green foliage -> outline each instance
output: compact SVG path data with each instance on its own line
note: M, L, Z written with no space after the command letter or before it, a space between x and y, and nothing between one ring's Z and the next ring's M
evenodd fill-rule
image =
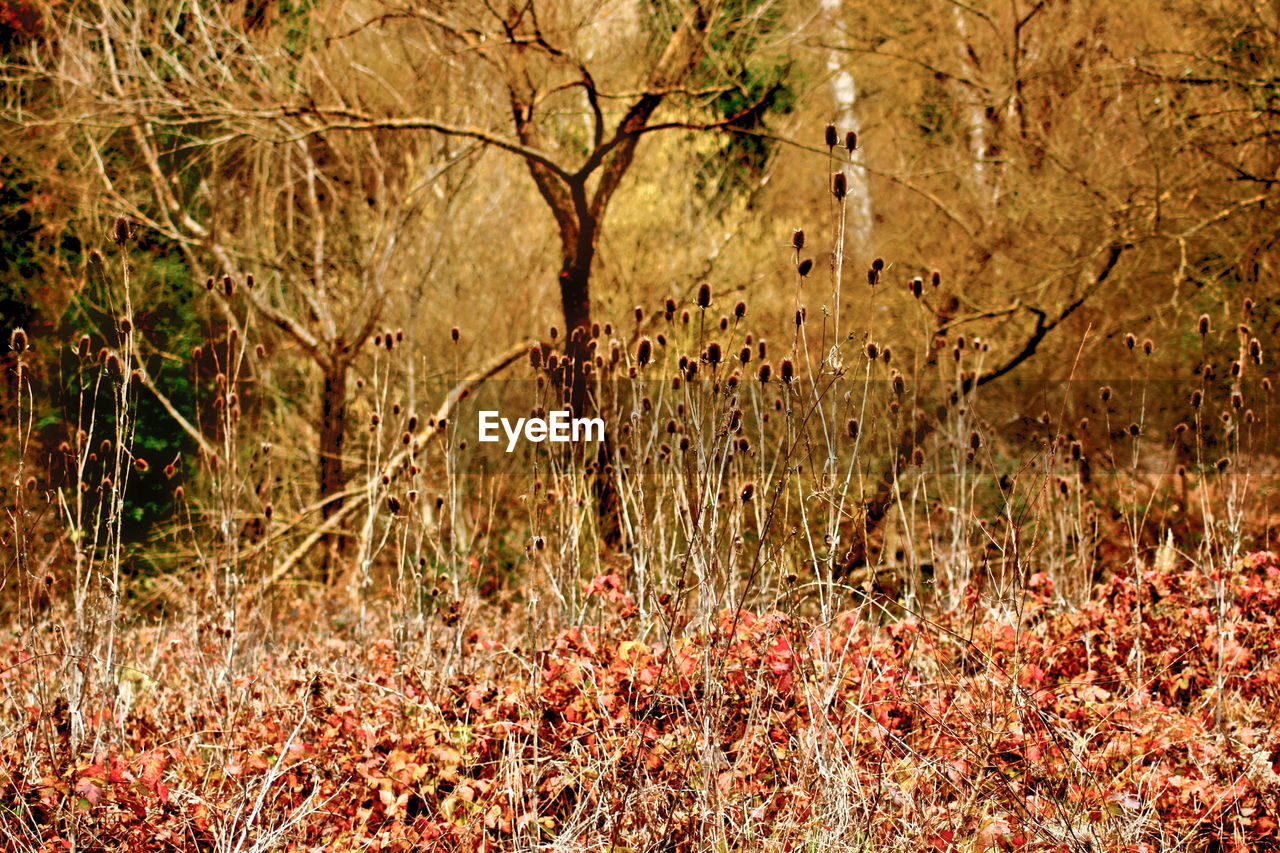
M201 342L200 320L193 307L191 275L174 246L164 240L146 236L131 251L133 320L140 345L140 357L157 386L179 411L194 414L199 406L199 376L187 369L186 354ZM173 510L173 484L163 471L169 463L181 468L181 458L195 449L193 440L182 431L152 393L139 388L134 413L133 458L145 460L145 469L131 472L126 497L125 536L135 542L147 536L155 525L169 520ZM99 381L99 365L83 365L71 348L64 346L60 363L60 383L51 391L55 408L43 422L47 430L60 432L96 417L95 436L112 436L118 416L111 383ZM71 343L88 334L91 355L103 347L117 348L122 344L118 321L123 310L119 276L110 275L108 281L88 284L60 319L58 337ZM113 260L107 268L120 269Z
M768 42L782 24L780 8L770 0L731 0L721 6L715 19L710 22L707 45L690 80L691 95L684 96L685 105L703 114L703 120L721 124L722 134L715 146L698 156L694 186L711 209L722 211L729 202L755 186L766 170L777 146L767 135L767 118L790 113L796 105L798 82L794 64L785 54L769 49ZM684 17L680 4L666 0L649 0L651 44L658 45Z

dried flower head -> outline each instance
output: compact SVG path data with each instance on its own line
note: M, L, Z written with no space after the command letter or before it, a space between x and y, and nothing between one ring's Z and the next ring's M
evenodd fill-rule
M838 200L844 199L847 194L847 178L844 172L838 172L834 174L832 182L832 194Z
M853 131L849 131L846 135L845 140L845 146L847 150L851 152L856 150L858 140L857 133Z
M1204 336L1208 334L1210 330L1210 317L1206 314L1202 314L1198 321L1198 330L1200 335Z
M650 362L652 354L652 343L648 338L644 338L640 342L637 349L637 363L641 366L645 366Z
M812 270L813 266L813 261L811 258L807 258L799 262L797 267L797 271L800 277L803 278L808 276Z
M803 229L797 229L793 232L792 241L792 247L798 251L803 248L805 244L805 235Z
M788 384L792 382L794 378L794 365L790 359L784 359L781 364L780 369L780 375L783 382Z
M20 328L14 328L11 333L10 340L10 347L13 352L17 353L21 353L26 350L28 340L24 329Z
M828 148L835 148L839 143L839 139L837 130L835 126L829 123L825 128L824 137L825 143Z
M698 307L704 310L710 306L711 302L711 290L709 284L703 283L699 288L697 296L697 303Z

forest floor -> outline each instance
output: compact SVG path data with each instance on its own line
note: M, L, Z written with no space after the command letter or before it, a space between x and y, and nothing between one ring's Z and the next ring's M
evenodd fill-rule
M700 627L659 611L643 619L614 576L597 577L588 588L598 619L557 633L541 648L525 648L476 602L443 609L435 620L405 626L386 614L363 620L318 604L235 630L202 618L121 627L116 640L118 676L108 689L88 689L82 664L55 649L65 639L49 620L45 653L33 650L29 635L6 634L0 678L0 832L9 850L936 850L1119 851L1276 849L1280 796L1280 557L1253 553L1217 573L1180 560L1113 577L1077 606L1063 606L1046 575L1033 575L1016 603L974 583L959 606L925 618L863 597L822 623L783 603L772 613L723 612Z

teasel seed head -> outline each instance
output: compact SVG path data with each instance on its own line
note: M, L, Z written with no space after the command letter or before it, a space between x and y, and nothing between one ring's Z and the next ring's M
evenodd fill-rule
M738 357L741 364L745 365L751 360L751 350L749 346L743 346Z
M132 231L130 223L125 217L118 217L115 223L114 234L114 239L117 244L123 246L130 238Z
M1131 333L1125 333L1124 340L1126 346L1130 351L1134 350L1137 342L1135 336Z
M846 428L847 434L849 438L856 439L859 433L859 420L852 418L847 420Z
M743 488L741 492L741 500L745 503L751 501L755 490L755 484L748 482Z
M1131 423L1128 428L1128 432L1131 437L1137 437L1140 433L1140 428L1139 424L1135 423Z
M734 308L734 315L735 319L740 320L745 317L746 309L746 303L743 301L739 301Z
M931 283L934 288L939 287L941 280L941 275L940 271L934 270L931 274Z
M669 321L673 319L677 307L676 303L673 299L669 298L665 300L664 309L664 316L667 321Z
M837 147L839 143L839 139L836 127L832 123L825 126L824 138L827 148L833 148Z
M228 274L223 276L223 284L224 292L227 297L233 296L235 287L234 282L231 276Z
M1254 307L1254 302L1252 298L1246 297L1243 301L1243 311L1246 316L1251 315Z
M1231 396L1231 403L1233 408L1238 410L1243 408L1243 395L1238 391L1234 391Z
M843 200L847 194L847 178L844 172L842 171L834 174L832 182L832 194L838 200Z
M1231 461L1228 457L1224 457L1218 460L1215 467L1219 473L1223 473L1230 467Z
M690 321L691 316L689 310L684 310L681 315L681 320L682 324L687 325Z
M976 451L980 449L982 445L982 440L981 435L976 431L972 431L969 440L969 445L972 450Z
M792 247L798 251L804 248L805 242L805 235L803 229L795 229L792 238Z
M923 281L919 276L912 279L910 286L910 291L914 298L918 299L922 298L923 292Z
M1252 359L1257 365L1261 365L1262 359L1262 351L1260 341L1256 338L1251 338L1248 345L1249 353Z
M1209 381L1213 379L1215 374L1214 368L1212 364L1204 364L1202 371L1202 377L1205 381Z
M790 359L784 359L781 364L780 369L780 375L783 382L789 384L794 380L794 365Z
M853 131L849 131L846 135L845 140L845 146L847 150L851 152L856 150L858 140L857 133Z
M1233 378L1237 378L1241 375L1242 369L1242 363L1237 360L1232 362L1230 370L1231 375Z
M17 327L11 332L10 341L9 340L11 350L16 353L21 353L26 350L28 341L27 335L24 329Z
M811 258L807 258L799 262L797 269L797 274L802 278L806 278L811 271L813 266L813 261Z
M804 324L806 317L806 312L804 306L802 306L796 310L794 320L796 326L799 327Z
M1198 329L1199 333L1202 337L1207 335L1210 330L1210 317L1206 314L1202 314L1198 321Z
M1103 386L1100 390L1100 398L1103 403L1110 401L1112 394L1112 390L1110 386Z
M1190 401L1193 408L1198 409L1202 406L1203 400L1203 395L1202 391L1197 389L1191 395Z
M758 378L761 384L766 384L770 381L771 373L771 366L767 363L762 363L758 371Z
M714 366L719 364L721 360L722 354L720 343L714 342L709 342L705 355L706 362Z
M711 290L709 284L703 283L699 288L697 296L697 303L698 307L704 310L710 306L711 302Z
M648 338L644 338L639 343L637 351L637 362L641 367L645 366L650 362L652 355L652 343Z
M1154 348L1154 343L1152 339L1149 338L1144 340L1142 345L1143 351L1146 356L1152 355Z
M885 346L881 354L881 357L885 365L889 365L891 361L892 357L892 352L890 346Z
M140 472L145 473L149 468L148 462L143 457L136 457L134 461L134 467Z

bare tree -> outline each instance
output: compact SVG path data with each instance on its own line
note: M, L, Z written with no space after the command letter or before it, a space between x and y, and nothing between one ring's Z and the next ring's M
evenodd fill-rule
M338 129L318 129L312 120L277 106L304 85L335 85L337 75L352 75L351 43L307 52L300 58L294 49L247 27L224 6L148 6L106 2L84 12L95 17L66 16L44 46L33 49L10 90L6 116L19 131L42 127L61 156L78 167L67 175L90 223L122 215L178 249L195 281L206 279L223 323L237 334L241 357L255 374L270 369L248 347L254 326L301 354L317 370L322 388L314 415L316 487L324 520L340 514L347 475L349 373L385 318L408 228L439 200L428 191L441 176L479 151L477 144L450 151L391 131L354 134Z

